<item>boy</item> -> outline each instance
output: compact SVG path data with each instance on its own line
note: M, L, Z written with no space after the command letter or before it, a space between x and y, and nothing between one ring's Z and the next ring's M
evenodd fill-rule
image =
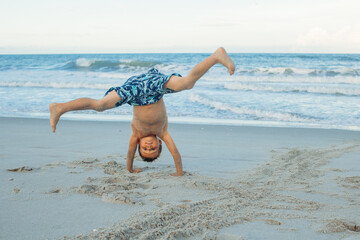
M111 88L107 91L104 98L98 100L87 98L81 98L65 103L52 103L49 105L50 115L50 121L53 132L55 132L57 123L60 119L61 115L69 111L92 109L100 112L111 108L120 106L125 102L133 106L133 119L131 123L132 130L127 157L127 170L132 173L137 173L143 170L133 168L133 160L138 145L138 151L143 160L151 162L159 156L162 148L162 140L164 141L175 162L176 172L174 176L183 176L182 162L180 154L172 138L168 132L168 122L166 110L162 96L165 94L191 89L200 78L215 64L220 63L228 68L229 74L232 75L235 70L235 66L233 62L226 52L224 48L220 47L210 56L195 66L186 77L182 77L180 74L174 73L168 76L158 72L156 69L152 68L147 73L129 78L121 87Z

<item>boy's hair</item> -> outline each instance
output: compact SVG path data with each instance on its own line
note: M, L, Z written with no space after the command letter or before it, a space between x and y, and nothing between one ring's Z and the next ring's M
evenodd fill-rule
M162 150L162 145L160 144L158 152L159 153L157 157L153 158L147 158L142 156L140 150L140 145L138 145L138 152L143 161L148 162L152 162L157 159L160 155Z

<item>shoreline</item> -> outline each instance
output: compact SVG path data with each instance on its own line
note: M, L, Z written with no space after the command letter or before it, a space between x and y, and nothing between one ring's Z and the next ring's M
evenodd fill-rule
M335 130L353 131L356 132L360 132L360 126L343 126L341 127L328 125L324 126L320 124L307 124L299 125L299 123L285 122L258 121L248 120L220 119L204 118L182 117L168 117L169 124L199 125L220 126L247 127L279 128L312 129ZM61 117L60 121L64 121L105 122L119 122L130 123L132 119L132 115L125 115L121 116L117 115L107 115L73 114L71 113ZM31 119L35 119L44 120L49 119L48 114L41 114L37 116L0 116L0 118Z

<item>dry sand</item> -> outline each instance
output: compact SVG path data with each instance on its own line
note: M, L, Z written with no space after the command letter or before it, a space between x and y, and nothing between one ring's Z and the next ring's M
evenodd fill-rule
M126 171L124 155L114 153L108 154L94 148L90 148L91 156L83 156L79 153L68 155L67 159L59 160L55 150L49 151L56 156L52 157L47 156L36 164L29 161L2 164L1 169L7 179L0 201L4 207L0 211L10 215L12 208L18 208L30 214L43 215L41 206L35 206L33 210L24 209L24 206L59 199L63 201L78 196L85 199L81 206L71 203L66 206L59 206L59 212L68 210L78 213L80 208L84 208L85 217L94 218L93 212L96 211L100 219L111 218L113 224L98 220L97 225L86 228L86 221L79 215L78 230L65 230L65 221L73 221L69 216L65 217L58 216L64 224L56 227L63 229L55 234L40 229L32 234L26 231L26 223L19 221L18 226L16 216L12 218L1 214L0 218L2 227L0 237L16 239L51 239L55 238L76 239L287 239L359 239L360 211L360 169L359 164L360 142L360 132L308 129L287 129L217 126L195 126L177 125L173 130L180 140L180 145L184 144L182 136L194 133L202 142L196 141L199 149L207 149L209 142L205 140L214 135L223 142L237 140L238 147L229 155L221 154L222 143L218 143L218 148L213 147L207 153L190 149L183 154L186 173L184 177L173 177L174 168L167 152L158 163L148 165L135 160L135 165L143 167L144 171L138 174L131 174ZM34 181L35 178L48 180L48 183L26 185L25 180ZM1 157L5 161L17 156L6 151ZM115 215L123 215L118 219L102 208L110 206ZM3 141L0 145L12 147L20 144ZM73 130L81 128L75 122L68 122ZM20 233L14 234L5 229L14 229L17 225ZM255 164L250 164L242 159L259 159ZM41 120L29 120L25 123L33 126ZM258 141L256 145L245 145L252 138ZM57 182L52 180L50 176L67 178ZM113 123L101 123L111 128ZM53 218L43 218L43 224ZM216 171L207 170L217 165ZM26 162L26 166L13 166ZM74 146L67 146L70 151L74 150ZM13 125L7 121L7 129ZM42 142L42 147L47 148L46 143ZM13 172L5 171L5 166ZM125 128L122 123L120 129ZM96 206L98 210L90 208ZM245 156L239 153L246 152ZM207 161L211 162L205 167ZM95 206L92 201L97 201Z

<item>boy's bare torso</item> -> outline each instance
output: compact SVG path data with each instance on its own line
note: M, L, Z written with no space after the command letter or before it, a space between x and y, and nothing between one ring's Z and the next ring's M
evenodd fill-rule
M176 167L176 172L174 176L183 176L181 157L179 152L172 138L168 132L168 120L165 105L162 97L159 101L153 104L141 106L133 106L133 119L131 124L133 132L130 138L129 144L129 148L127 158L127 169L131 172L138 172L142 169L133 169L133 161L135 152L138 145L141 138L144 138L152 135L153 136L158 137L163 140L172 156Z
M137 138L140 138L152 135L155 135L162 138L163 134L168 122L166 110L163 99L162 97L159 101L153 104L142 106L133 106L133 117L132 124L133 132Z

